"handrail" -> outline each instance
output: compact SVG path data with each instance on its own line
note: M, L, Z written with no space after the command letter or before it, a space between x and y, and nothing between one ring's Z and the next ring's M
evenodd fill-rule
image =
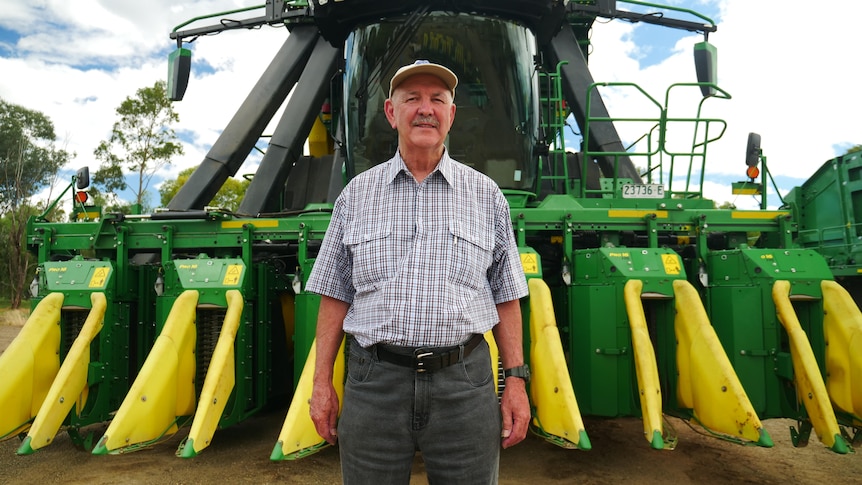
M583 139L589 139L590 126L594 123L626 123L639 122L652 123L648 130L621 151L592 151L589 146L585 146L582 173L586 173L587 164L596 156L614 157L614 183L612 188L588 190L585 184L581 184L579 197L585 197L589 194L611 194L618 190L618 165L620 157L643 157L647 164L648 183L653 183L655 169L658 169L658 183L667 184L666 196L680 195L687 197L702 197L702 188L704 183L707 148L709 144L723 137L727 129L727 124L724 120L716 118L706 118L702 116L704 104L707 98L731 99L730 93L711 83L676 83L669 86L665 92L664 105L658 101L637 84L626 82L601 82L592 84L588 91ZM607 116L595 117L591 116L592 93L600 87L612 87L633 88L639 92L658 109L659 117L619 117ZM694 117L669 117L670 94L684 87L701 87L705 85L714 88L715 95L701 98ZM690 150L684 151L668 146L667 133L672 124L693 124L692 139ZM685 183L683 191L674 191L674 177L676 165L682 157L688 157L688 166L685 172ZM700 163L698 189L692 191L693 179L697 174L695 164L698 159ZM669 157L668 170L664 170L664 155ZM642 142L646 143L638 151L636 147Z
M712 26L716 25L712 19L696 11L685 8L668 5L662 5L636 0L620 0L620 2L625 3L650 7L663 9L686 13L706 21Z
M175 33L181 28L198 21L217 17L227 15L265 8L267 6L264 4L231 10L200 16L194 17L176 26L171 32Z

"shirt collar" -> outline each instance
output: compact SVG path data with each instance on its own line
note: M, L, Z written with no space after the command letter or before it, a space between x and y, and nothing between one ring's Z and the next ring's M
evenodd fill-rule
M444 145L444 152L435 170L431 172L430 176L439 171L445 180L451 185L454 183L454 175L453 162L448 154L448 150ZM409 171L400 155L400 151L396 151L395 155L391 160L388 168L387 181L392 182L399 173L403 172L407 173Z

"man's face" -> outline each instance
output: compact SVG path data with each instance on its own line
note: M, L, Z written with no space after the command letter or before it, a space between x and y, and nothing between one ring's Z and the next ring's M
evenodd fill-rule
M452 125L456 108L452 101L452 93L442 80L431 74L418 74L408 78L395 89L391 98L385 102L385 112L391 126L399 132L399 146L404 149L418 148L420 149L441 148Z

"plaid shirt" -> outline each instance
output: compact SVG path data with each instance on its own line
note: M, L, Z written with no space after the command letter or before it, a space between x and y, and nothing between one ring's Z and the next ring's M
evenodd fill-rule
M330 224L306 287L308 291L328 296L351 304L343 324L344 331L354 336L362 346L383 343L403 346L432 347L459 345L472 334L488 332L499 320L495 304L527 296L527 285L514 238L508 202L492 179L452 159L445 152L438 165L421 183L417 183L398 154L387 162L367 170L349 183L335 202Z

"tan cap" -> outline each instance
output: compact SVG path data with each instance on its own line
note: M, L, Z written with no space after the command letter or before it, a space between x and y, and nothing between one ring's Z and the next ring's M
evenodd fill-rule
M395 88L405 81L409 77L418 74L431 74L441 79L450 90L454 99L455 89L458 83L458 78L451 70L441 65L433 63L427 60L418 60L413 63L399 68L390 81L390 86L389 97L391 98Z

